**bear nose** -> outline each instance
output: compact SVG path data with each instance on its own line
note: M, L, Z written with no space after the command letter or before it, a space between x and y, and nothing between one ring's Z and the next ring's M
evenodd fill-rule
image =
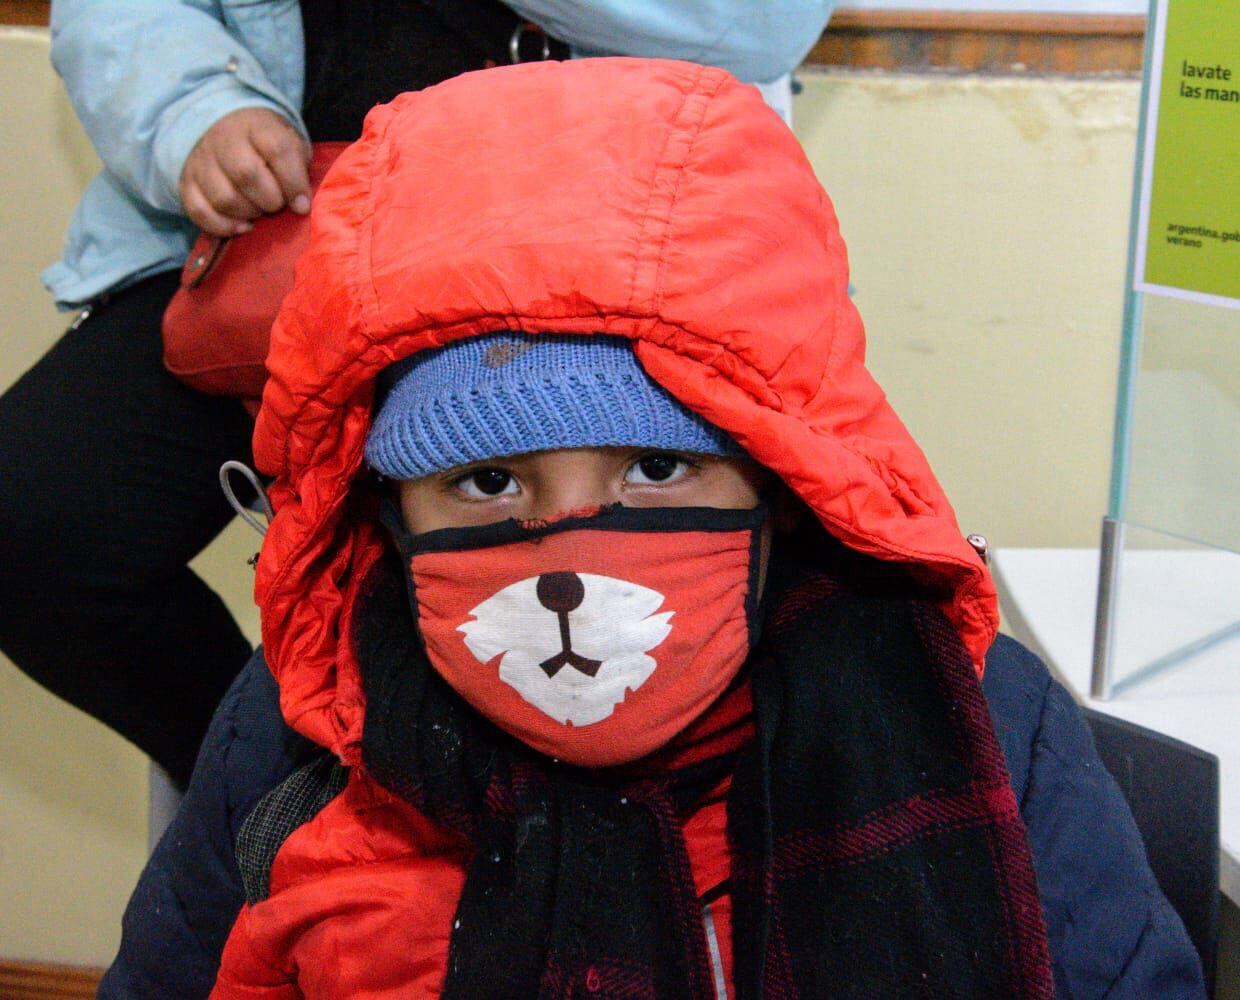
M539 601L546 608L556 614L566 614L576 609L584 598L584 586L579 576L573 572L552 572L540 576L536 586L536 593Z

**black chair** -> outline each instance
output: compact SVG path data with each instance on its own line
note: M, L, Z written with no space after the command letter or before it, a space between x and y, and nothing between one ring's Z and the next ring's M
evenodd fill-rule
M1149 862L1162 890L1181 918L1201 958L1209 995L1213 996L1219 920L1219 766L1217 757L1183 742L1126 721L1088 709L1084 709L1099 755L1122 791L1145 843Z

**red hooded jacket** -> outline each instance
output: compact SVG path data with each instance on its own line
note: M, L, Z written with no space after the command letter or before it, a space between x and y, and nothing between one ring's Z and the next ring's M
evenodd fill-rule
M376 375L396 359L460 338L499 330L628 336L647 372L691 409L726 431L798 494L832 535L863 554L900 563L940 602L979 668L997 627L995 592L987 570L965 539L924 457L864 367L864 332L848 293L847 259L834 212L795 138L755 91L720 70L682 63L610 59L527 65L467 75L374 109L361 139L340 158L314 202L311 240L273 333L268 382L255 436L257 464L277 479L271 493L276 512L259 560L256 587L266 651L289 723L354 768L347 789L284 842L271 867L269 898L242 911L225 951L216 997L405 997L438 992L468 846L368 779L359 766L364 703L358 669L344 641L359 581L384 545L375 525L346 516L346 498L361 466ZM721 802L687 821L686 834L700 890L728 868Z

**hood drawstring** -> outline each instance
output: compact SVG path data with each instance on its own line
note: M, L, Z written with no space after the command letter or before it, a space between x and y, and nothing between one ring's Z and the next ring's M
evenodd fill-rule
M247 524L264 537L268 526L274 518L274 512L265 489L254 470L244 463L236 460L226 461L220 468L219 473L220 486L229 504L242 519ZM254 490L256 495L252 505L244 505L236 495L231 485L230 476L235 472L244 477ZM254 514L255 508L265 516L266 524L259 521Z

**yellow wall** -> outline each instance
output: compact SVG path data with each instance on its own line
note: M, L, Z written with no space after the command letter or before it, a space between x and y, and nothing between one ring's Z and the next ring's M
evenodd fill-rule
M870 367L921 444L953 501L963 530L985 534L996 547L1096 545L1106 500L1139 85L1135 82L817 74L804 76L805 89L795 110L798 131L836 207L851 254L857 303L867 325Z
M0 957L99 962L112 950L117 937L116 918L142 862L145 825L145 760L105 729L42 692L0 657L0 900ZM0 150L0 323L0 387L5 387L47 348L63 324L35 279L36 271L55 253L75 195L93 171L91 155L48 67L46 34L0 28Z
M989 534L998 545L1087 545L1094 542L1104 502L1119 331L1127 214L1138 89L1136 83L808 74L797 106L798 130L835 201L852 254L858 303L869 327L871 366L924 446L958 506L963 527ZM104 964L110 959L119 934L119 914L145 855L146 764L136 752L96 724L52 699L0 659L0 901L0 957ZM54 258L75 194L93 171L93 160L48 66L45 32L0 29L0 94L21 96L0 105L0 237L0 387L6 386L52 342L63 326L37 282L37 270ZM238 526L197 565L254 629L249 599L251 536Z
M101 725L45 693L0 656L0 901L0 958L107 965L119 939L119 917L146 856L147 759ZM63 233L78 194L98 166L48 63L48 39L45 30L0 29L0 151L0 296L0 391L9 386L63 331L67 318L57 314L37 279L38 272L57 257ZM253 572L245 565L256 536L237 523L194 566L218 586L252 638L257 636L257 622L248 593Z

